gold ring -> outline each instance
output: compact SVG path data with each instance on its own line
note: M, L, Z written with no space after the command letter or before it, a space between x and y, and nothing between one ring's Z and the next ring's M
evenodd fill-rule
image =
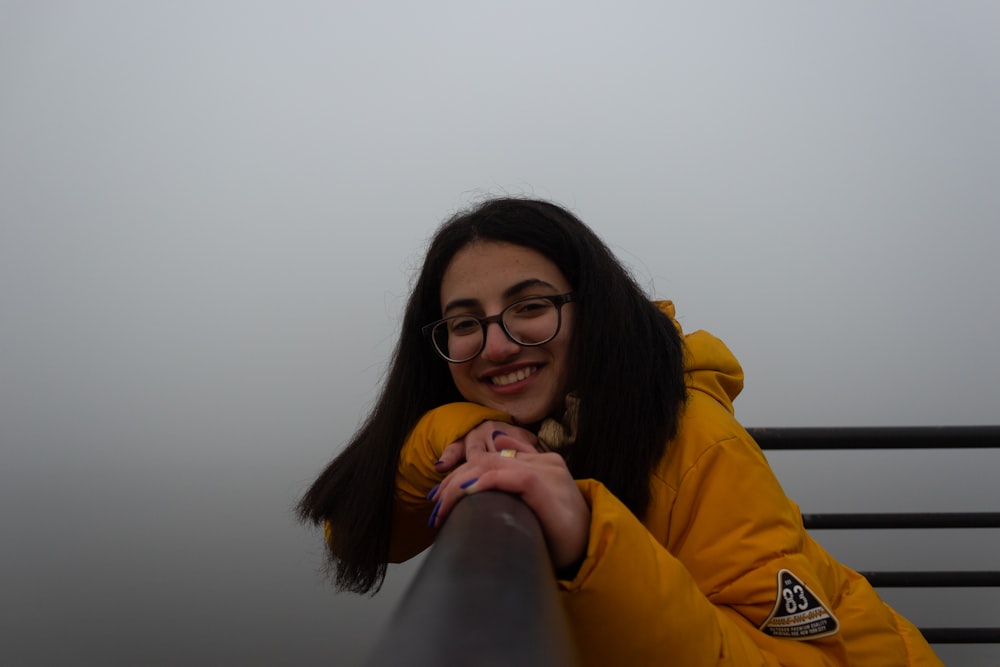
M500 457L507 458L515 458L517 454L517 450L511 449L502 449L499 453Z

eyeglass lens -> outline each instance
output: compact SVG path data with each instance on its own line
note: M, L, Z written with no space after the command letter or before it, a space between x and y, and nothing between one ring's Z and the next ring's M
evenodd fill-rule
M537 345L546 342L555 336L559 327L559 309L552 301L543 298L521 300L508 306L501 314L501 320L506 331L515 342L522 345ZM478 355L485 345L485 330L480 319L470 316L458 316L441 321L433 330L434 343L441 353L453 362L466 361Z

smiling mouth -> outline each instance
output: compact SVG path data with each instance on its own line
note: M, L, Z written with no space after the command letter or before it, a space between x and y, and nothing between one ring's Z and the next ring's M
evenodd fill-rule
M512 383L521 381L533 374L538 370L538 366L529 366L508 374L496 376L490 378L491 383L495 386L504 386Z

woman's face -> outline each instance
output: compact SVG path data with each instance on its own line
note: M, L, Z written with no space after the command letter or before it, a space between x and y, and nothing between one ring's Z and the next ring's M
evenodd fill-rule
M478 356L464 363L448 363L455 386L466 400L505 412L522 424L531 424L542 420L562 406L567 384L569 344L573 328L573 303L562 305L562 324L556 337L543 345L527 347L519 345L507 337L498 322L487 325L485 349ZM570 292L572 287L555 264L539 253L526 247L502 242L480 241L466 246L453 257L444 274L441 285L442 317L465 314L486 317L499 314L506 306L524 297L557 295Z

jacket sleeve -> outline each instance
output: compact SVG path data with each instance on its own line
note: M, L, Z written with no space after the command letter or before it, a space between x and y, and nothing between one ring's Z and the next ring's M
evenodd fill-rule
M427 524L433 505L425 496L446 476L434 469L434 464L441 456L446 447L459 439L483 421L492 420L510 423L511 418L504 413L472 403L459 402L443 405L428 412L421 418L404 443L398 462L393 510L390 562L402 562L416 555L431 545L436 533Z
M574 581L560 581L564 603L587 664L653 665L665 662L687 666L812 665L853 666L841 631L803 640L776 637L761 630L780 601L778 572L790 570L829 611L835 608L825 584L841 575L831 559L807 552L807 540L796 508L785 496L758 449L746 435L748 442L736 437L708 446L683 478L670 517L668 549L602 485L590 479L577 482L593 511L587 556ZM868 620L884 627L883 639L889 639L877 659L863 665L909 664L891 611L876 599Z
M583 656L588 664L655 665L665 661L684 666L815 665L849 665L844 648L836 636L805 642L773 638L761 632L737 607L714 604L684 564L655 540L642 524L604 487L591 479L578 482L592 509L592 519L587 558L573 582L559 582L565 592L563 600ZM773 606L776 585L772 579L770 597ZM728 542L731 551L743 551L736 543Z

